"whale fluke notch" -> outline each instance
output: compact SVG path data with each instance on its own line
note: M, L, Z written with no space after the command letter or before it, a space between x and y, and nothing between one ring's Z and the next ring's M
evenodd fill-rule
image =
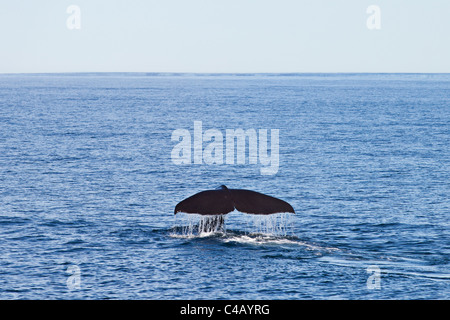
M280 199L254 191L242 189L229 189L223 185L217 189L203 191L191 196L180 202L175 206L174 214L180 212L204 215L222 215L227 214L235 210L246 213L264 215L287 212L295 213L293 207L288 203Z

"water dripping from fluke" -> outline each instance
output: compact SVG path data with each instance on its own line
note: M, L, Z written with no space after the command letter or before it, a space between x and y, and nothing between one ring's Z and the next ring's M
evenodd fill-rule
M205 215L181 214L176 216L175 226L172 229L172 236L187 237L187 238L194 237L202 237L209 236L215 234L225 234L225 220L223 215Z
M171 236L187 238L194 237L202 237L222 235L223 236L235 236L236 234L248 236L256 236L260 235L265 236L285 237L291 234L292 221L290 220L291 215L287 213L282 213L267 215L243 214L235 209L231 214L225 215L212 215L186 214L182 213L175 216L174 226L172 230ZM227 230L227 225L231 225L234 230Z

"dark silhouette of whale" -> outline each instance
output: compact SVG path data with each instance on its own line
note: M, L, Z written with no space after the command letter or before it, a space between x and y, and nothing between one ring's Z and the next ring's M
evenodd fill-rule
M227 214L235 210L245 213L264 215L287 212L295 213L293 207L288 203L280 199L254 191L241 189L229 189L223 185L219 189L203 191L185 199L177 204L174 211L174 215L180 212L204 215L222 215Z

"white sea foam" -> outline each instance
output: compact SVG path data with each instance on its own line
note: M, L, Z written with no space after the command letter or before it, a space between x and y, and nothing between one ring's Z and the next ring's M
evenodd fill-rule
M338 249L306 242L299 240L292 232L292 213L280 213L269 215L264 215L244 214L235 210L228 215L218 216L213 216L194 214L177 214L174 224L173 231L170 235L171 237L188 239L197 238L216 237L226 243L236 243L252 245L272 245L292 247L302 247L308 250L320 252L326 251L330 252L340 250ZM227 230L226 225L234 227Z

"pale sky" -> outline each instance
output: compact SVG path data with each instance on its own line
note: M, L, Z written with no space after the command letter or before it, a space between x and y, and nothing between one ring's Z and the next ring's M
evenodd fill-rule
M450 72L450 0L233 0L38 0L1 1L0 9L0 73L72 72L245 72ZM369 29L366 22L372 15L365 12L370 5L376 5L380 10L380 29ZM79 21L66 11L71 4L80 8ZM69 29L67 23L72 26L78 21L80 29Z

